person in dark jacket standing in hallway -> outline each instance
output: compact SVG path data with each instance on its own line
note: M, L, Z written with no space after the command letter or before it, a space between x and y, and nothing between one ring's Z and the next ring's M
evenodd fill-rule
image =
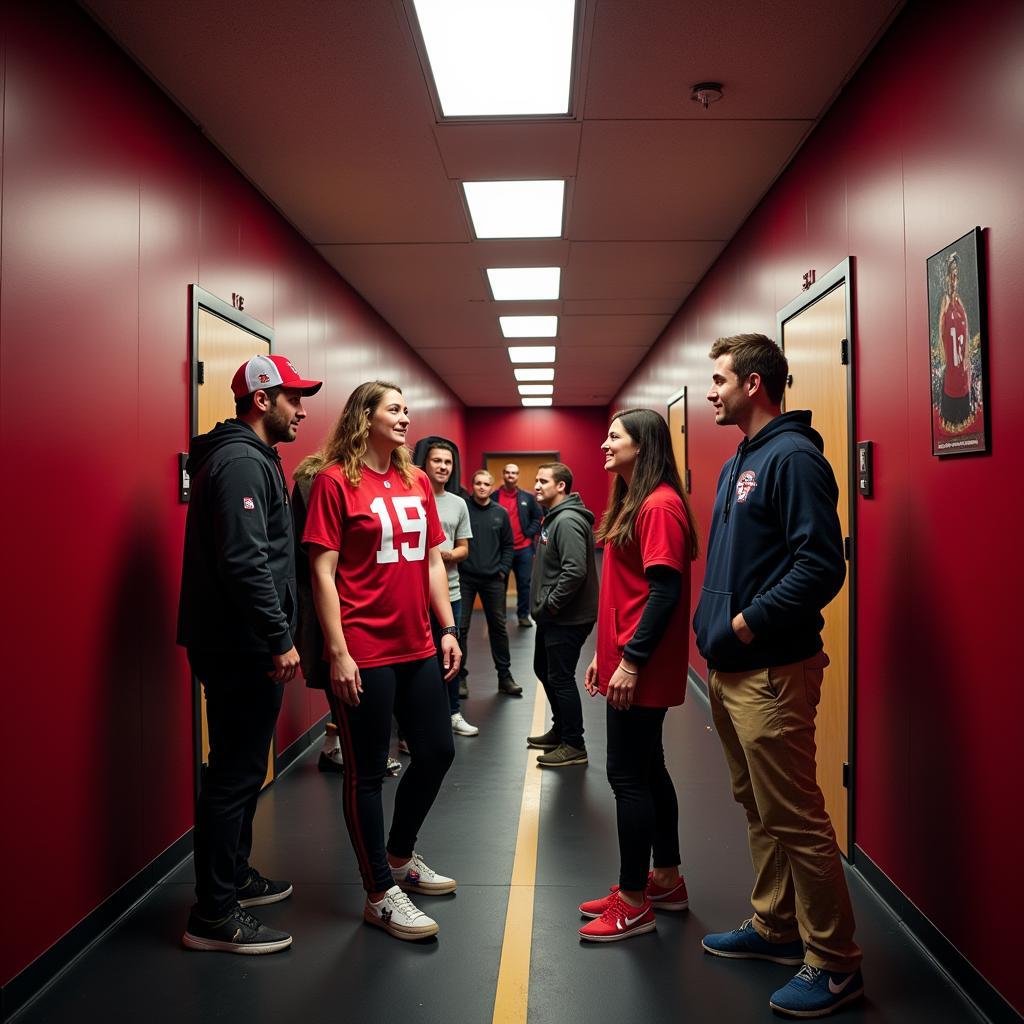
M293 441L305 414L302 399L319 391L322 382L303 379L283 355L253 356L237 370L232 382L237 416L192 439L187 470L193 482L187 517L177 639L186 648L193 671L205 688L210 754L197 805L194 838L197 900L182 941L187 948L250 954L271 953L291 946L291 935L267 927L249 913L247 907L277 902L291 895L291 884L266 879L249 864L253 820L285 684L293 678L300 662L293 639L297 609L294 542L287 484L275 445Z
M545 510L533 567L530 598L531 612L537 626L533 669L545 689L552 712L552 727L543 735L528 737L527 746L545 751L536 760L543 768L587 764L581 702L575 674L582 647L597 619L598 587L593 530L594 518L577 493L571 493L573 474L563 462L539 465L534 490L538 502Z
M502 506L508 514L513 533L513 554L512 571L515 575L517 592L517 618L519 627L531 627L530 608L531 574L537 538L540 530L542 511L534 495L518 486L520 471L518 464L510 463L503 468L503 483L493 494L494 500ZM508 577L506 577L506 592L508 585Z
M718 426L735 425L745 434L735 456L722 467L715 501L703 590L694 623L698 648L708 662L711 709L730 771L734 796L747 812L749 845L755 873L752 918L733 931L706 935L702 947L710 954L736 959L751 958L803 966L792 980L770 997L772 1009L800 1018L821 1017L862 995L861 952L853 940L854 918L836 839L816 777L815 718L827 656L821 647L822 609L838 594L846 575L843 542L837 511L838 487L808 411L780 412L789 366L779 346L761 334L719 338L709 351L715 365L709 397Z
M460 645L466 653L475 599L479 595L488 626L488 637L492 656L498 679L498 691L510 696L522 696L522 689L512 677L505 611L506 581L513 561L513 533L508 516L498 503L492 500L493 476L486 470L480 469L473 475L471 496L467 502L473 538L467 558L459 563L461 602ZM463 656L462 666L465 671L467 657ZM460 696L466 695L460 688Z

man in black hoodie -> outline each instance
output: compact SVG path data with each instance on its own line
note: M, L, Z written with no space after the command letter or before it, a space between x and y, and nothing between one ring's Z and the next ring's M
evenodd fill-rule
M752 919L732 931L704 936L703 947L710 954L736 959L751 958L803 966L794 978L770 997L771 1008L798 1017L822 1017L862 994L861 953L853 938L854 918L835 836L816 777L815 718L827 656L821 647L822 609L837 595L845 577L843 540L836 510L839 489L808 411L780 412L789 366L780 348L764 335L750 334L716 340L709 355L715 362L709 395L718 425L735 425L745 434L735 456L722 468L714 507L703 588L694 623L698 648L708 662L711 711L730 769L734 798L746 809L750 850L755 872Z
M193 484L187 517L177 641L187 648L192 670L205 687L210 754L197 805L194 838L197 901L191 912L183 941L186 948L251 954L276 952L291 945L291 935L264 926L245 908L276 902L291 895L291 884L267 879L249 865L253 820L285 683L293 678L300 662L293 640L297 608L293 533L287 486L275 444L292 441L305 414L301 398L317 393L322 383L303 379L284 356L255 356L241 366L232 380L237 416L192 439L187 469Z
M534 491L538 502L545 509L532 574L529 610L537 624L534 669L545 690L552 709L552 727L543 735L527 737L527 746L545 751L536 760L541 767L559 767L588 764L581 703L576 677L576 671L581 649L597 618L598 588L593 531L594 517L577 493L571 493L573 474L564 463L551 463L538 466Z
M523 689L512 677L506 621L505 594L506 582L513 560L513 534L508 515L497 502L492 501L493 477L487 470L478 470L472 477L472 492L467 504L473 537L469 547L469 555L459 565L461 600L460 644L464 653L462 668L467 668L468 638L476 596L480 597L488 626L488 636L492 657L498 678L498 691L506 695L520 697Z

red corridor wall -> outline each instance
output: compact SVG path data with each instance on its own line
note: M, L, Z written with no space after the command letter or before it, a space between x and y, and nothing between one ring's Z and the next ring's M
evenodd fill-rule
M1024 488L1020 451L1024 414L1013 373L1024 314L1024 115L1021 70L1024 65L1024 5L1009 0L972 6L946 1L908 6L791 165L744 226L617 398L617 404L660 404L681 385L690 386L689 443L696 515L707 530L718 471L741 438L736 428L716 428L704 398L710 382L709 345L716 337L749 330L775 334L776 313L800 292L803 272L814 267L819 277L850 255L854 263L855 435L875 442L875 497L858 501L855 842L1016 1009L1024 1012L1024 978L1012 943L992 940L1000 921L1018 921L1024 909L1019 882L1020 755L1024 700L1013 626L1020 582L1019 524ZM988 282L991 455L937 459L930 454L929 361L925 259L977 225L984 227ZM700 596L701 562L694 575L694 602ZM704 664L691 646L691 662L704 673Z
M6 563L7 691L2 718L3 820L20 838L3 844L5 878L49 880L43 903L35 885L14 885L8 895L0 979L4 984L192 826L191 697L186 661L174 638L185 507L177 503L177 453L188 447L188 285L193 282L224 299L241 292L247 312L275 328L275 347L327 384L312 400L297 442L284 450L286 471L320 442L353 386L377 375L403 383L420 428L465 442L463 405L375 312L336 275L122 53L73 4L4 4L3 60L2 297L2 424L10 497L3 505ZM289 686L278 730L279 751L326 713L323 698L297 683Z

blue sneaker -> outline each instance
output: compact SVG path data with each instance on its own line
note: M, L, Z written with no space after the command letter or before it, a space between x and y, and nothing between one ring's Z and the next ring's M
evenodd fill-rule
M863 995L863 978L860 970L850 973L834 973L805 964L789 983L774 993L770 1000L770 1008L785 1015L798 1018L815 1018L825 1016Z
M737 930L706 935L702 942L704 951L713 955L728 958L766 960L785 965L796 965L803 963L804 949L802 942L798 940L785 943L772 943L760 936L753 926L751 919L746 919Z

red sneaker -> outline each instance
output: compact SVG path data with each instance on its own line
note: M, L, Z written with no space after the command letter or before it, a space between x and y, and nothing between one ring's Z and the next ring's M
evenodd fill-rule
M582 940L597 942L612 942L655 930L655 920L653 907L647 899L642 907L634 907L628 904L616 891L608 899L608 904L601 916L580 928L579 935Z
M688 909L688 896L685 881L681 875L678 885L670 889L661 889L654 883L653 872L650 872L644 894L656 910L680 911ZM609 896L586 902L580 905L579 911L582 916L595 919L602 915L613 895L619 891L619 885L611 887Z

